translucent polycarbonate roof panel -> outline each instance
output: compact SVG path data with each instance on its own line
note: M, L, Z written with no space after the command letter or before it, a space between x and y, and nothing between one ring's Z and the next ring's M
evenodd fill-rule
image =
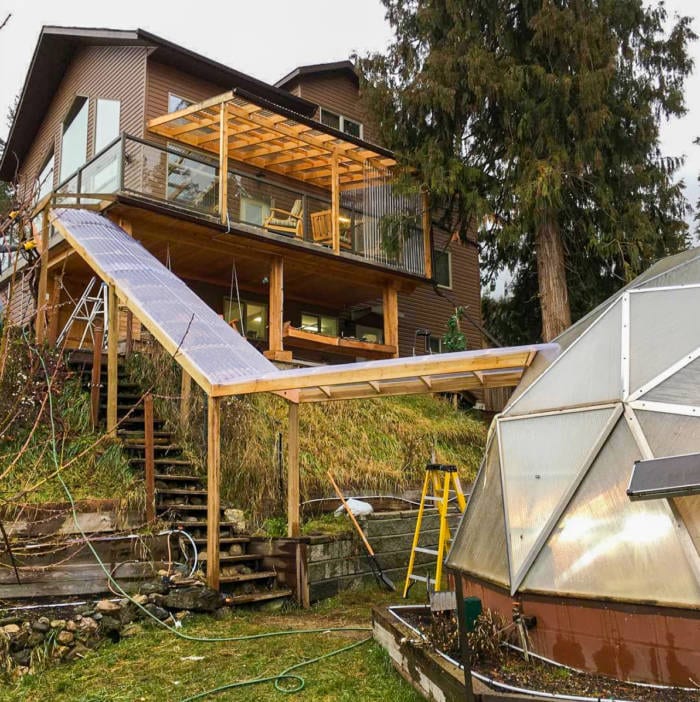
M120 300L127 305L148 330L183 364L197 382L205 387L234 382L246 378L255 378L277 371L276 367L270 362L137 241L108 219L92 211L77 209L58 209L53 211L53 224L88 264L105 282L114 285Z
M700 584L694 574L681 543L673 515L665 500L631 502L626 494L631 468L635 460L642 458L624 419L620 419L534 563L521 586L521 590L682 606L686 605L697 606L700 601Z
M476 575L507 587L509 583L506 542L506 535L503 506L499 456L497 438L494 436L476 480L464 515L460 523L447 559L448 566Z
M685 527L696 550L700 553L700 495L695 495L691 496L673 498L673 503L679 515L684 523Z
M637 288L660 287L700 283L700 248L696 247L672 256L667 257L657 262L632 282L630 287Z
M700 407L700 359L696 359L688 364L641 396L640 400L645 400L663 403L696 406Z
M615 414L619 414L619 408L608 407L603 409L593 409L560 413L534 417L521 417L499 421L502 468L509 539L511 582L516 586L533 550L537 550L539 538L561 511L575 489L593 451L599 444L608 424Z
M621 303L619 299L587 329L584 334L563 352L551 365L504 413L509 416L586 404L614 401L622 399L621 348Z
M636 392L674 364L700 346L700 326L698 322L698 312L700 308L700 287L691 287L630 292L630 392Z
M635 414L652 452L655 457L670 456L700 452L700 417L689 416L660 412L636 409Z
M700 494L700 453L687 454L661 457L640 461L635 463L627 492L630 499L655 499L678 496L685 496Z

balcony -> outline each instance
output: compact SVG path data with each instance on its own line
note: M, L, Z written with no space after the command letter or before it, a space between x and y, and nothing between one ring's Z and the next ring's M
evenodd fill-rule
M424 278L431 277L429 221L426 200L418 190L395 184L392 169L394 162L386 152L343 135L327 133L322 125L301 123L231 93L149 122L150 131L168 139L167 146L124 134L58 187L56 203L98 203L105 194L118 194L148 200L201 219L224 224L229 230L241 229L304 246L321 247L331 255L352 258ZM218 147L228 143L228 150Z

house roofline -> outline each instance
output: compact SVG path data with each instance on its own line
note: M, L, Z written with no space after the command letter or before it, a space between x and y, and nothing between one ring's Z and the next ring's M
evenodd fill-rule
M325 73L344 73L352 77L353 80L359 83L359 79L354 65L352 61L346 59L340 61L306 65L297 67L274 84L275 88L284 88L291 82L304 76L324 74Z
M85 45L124 46L149 46L155 49L154 58L206 80L226 86L239 86L275 104L301 114L310 116L314 114L316 105L275 86L231 68L142 29L126 30L103 28L44 26L40 33L20 95L15 116L9 132L0 164L0 180L11 181L29 150L64 73L78 48Z

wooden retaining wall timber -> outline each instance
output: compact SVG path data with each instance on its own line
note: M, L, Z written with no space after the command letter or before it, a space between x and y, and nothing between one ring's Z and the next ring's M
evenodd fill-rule
M295 538L274 538L254 537L250 545L250 552L263 554L263 568L277 570L279 583L292 589L298 602L303 606L336 595L343 590L359 587L376 582L364 547L358 535L353 533L331 536L310 536ZM404 582L415 529L417 510L378 513L359 519L384 571L400 590ZM439 519L436 510L430 510L424 517L420 545L436 547L439 533ZM417 553L414 573L423 575L427 570L434 577L434 568L428 566L436 560L429 555ZM458 511L449 515L450 525L454 533L460 517Z

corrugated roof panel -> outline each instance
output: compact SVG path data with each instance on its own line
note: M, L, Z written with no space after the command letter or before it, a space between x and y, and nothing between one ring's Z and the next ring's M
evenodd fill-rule
M114 223L95 212L79 209L57 209L52 212L53 224L102 279L115 286L119 299L130 308L144 325L171 353L175 353L199 384L212 386L229 384L247 378L258 378L278 369L218 315L178 278L139 243Z

